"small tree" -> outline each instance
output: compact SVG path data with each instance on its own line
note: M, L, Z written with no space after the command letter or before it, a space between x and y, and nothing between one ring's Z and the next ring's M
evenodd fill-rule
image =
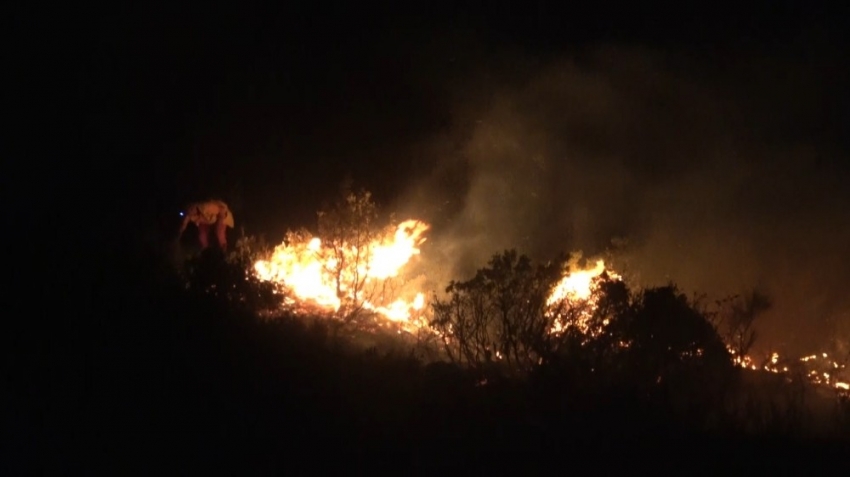
M355 319L362 310L365 299L365 290L369 276L369 264L372 258L372 246L380 237L379 231L376 225L378 214L377 206L372 200L370 192L361 191L357 193L347 192L328 210L318 212L318 223L319 235L330 254L324 261L327 272L333 276L338 297L342 303L339 314L349 320Z
M741 295L736 295L718 302L720 309L716 316L715 325L725 342L736 356L742 357L748 354L757 338L757 333L754 325L758 317L771 308L772 303L767 295L757 290L751 290Z
M707 318L693 301L672 285L646 289L636 296L624 319L619 320L618 332L629 345L622 357L627 375L641 393L649 397L653 403L669 409L696 426L716 424L722 419L725 401L731 389L733 373L732 361L723 341Z
M593 303L573 303L565 308L572 315L568 321L580 322L582 326L571 326L566 329L559 347L570 354L573 359L577 358L576 353L580 354L580 359L593 369L604 370L619 367L623 364L621 358L630 344L631 337L628 332L633 314L635 297L624 281L611 278L604 274L595 280L592 289ZM563 304L558 304L558 312L566 307Z
M624 335L631 343L629 350L641 356L640 367L645 367L654 379L659 371L673 365L692 363L708 364L713 361L723 363L728 362L728 355L722 340L711 324L695 305L674 285L645 289L636 298L628 321L623 329Z
M432 306L434 317L430 325L443 336L446 352L451 360L481 370L499 367L516 372L525 372L550 355L548 334L553 320L547 313L547 299L554 285L560 277L563 269L563 260L544 265L534 266L528 257L518 255L514 249L492 256L487 267L480 269L472 279L464 282L452 281L446 290L447 299L434 298Z

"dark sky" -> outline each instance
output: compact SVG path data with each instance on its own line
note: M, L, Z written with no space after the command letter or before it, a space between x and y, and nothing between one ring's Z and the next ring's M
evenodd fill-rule
M617 237L629 241L620 263L645 285L671 279L690 290L724 293L759 285L778 298L764 342L800 349L818 345L836 323L849 321L850 195L847 191L850 108L845 7L815 2L673 2L625 6L614 2L577 3L538 1L396 3L390 7L348 2L279 2L273 6L167 5L118 6L47 12L20 20L20 28L36 27L53 34L29 37L22 50L41 94L23 118L47 131L59 129L79 159L66 159L75 171L110 177L107 187L77 188L76 195L107 196L140 231L176 227L176 213L185 202L212 195L230 201L240 226L276 241L288 227L314 226L315 212L347 176L374 193L384 208L434 222L430 251L448 276L472 270L498 249L515 246L542 259L570 249L597 255ZM75 113L66 120L42 113L61 103ZM44 56L26 54L36 45L46 47Z

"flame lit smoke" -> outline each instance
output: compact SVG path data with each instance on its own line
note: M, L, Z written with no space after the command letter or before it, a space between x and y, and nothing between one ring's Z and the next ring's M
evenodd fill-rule
M426 241L424 234L431 226L418 220L408 220L388 229L375 241L359 248L346 245L340 250L334 250L320 239L305 232L290 234L284 243L276 247L268 259L257 261L254 266L257 276L263 280L275 282L292 295L285 303L298 312L318 312L333 315L345 312L345 303L356 303L355 308L365 310L397 324L405 331L431 330L425 315L427 311L425 294L418 290L396 293L390 282L400 277L402 271L414 258L420 255L420 246ZM577 326L580 331L587 334L596 334L604 330L591 330L587 322L595 306L594 284L604 273L609 279L622 280L620 275L606 268L604 261L598 260L592 268L581 268L576 261L570 262L562 277L553 288L547 302L552 320L549 333L561 333L569 326ZM813 383L828 385L843 393L850 391L850 383L837 378L846 371L846 365L828 359L827 352L800 358L797 363L787 360L780 362L778 353L774 353L760 367L751 356L737 356L733 348L728 347L734 363L742 368L777 373L787 373L796 364L816 364L819 369L808 369L805 376ZM557 305L565 303L586 305L576 318L567 319L558 315L556 311ZM340 261L355 265L350 267L341 266Z

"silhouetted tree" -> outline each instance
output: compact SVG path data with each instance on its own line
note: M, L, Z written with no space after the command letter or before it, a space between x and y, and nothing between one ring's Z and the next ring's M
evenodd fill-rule
M839 437L841 438L850 440L850 394L845 393L843 394L839 394L836 399L836 405L837 427L839 430Z
M534 265L527 256L517 254L516 250L508 250L493 256L486 267L479 270L471 280L461 282L452 281L446 289L448 297L444 299L434 298L432 305L434 315L431 326L443 335L446 352L451 360L480 370L500 368L524 373L552 354L549 332L553 319L547 312L547 299L563 272L565 260L561 259L544 265Z
M835 364L836 368L836 378L843 382L850 382L850 320L842 320L838 319L833 321L830 332L829 348L828 355Z
M640 392L656 404L667 407L681 417L692 420L695 425L706 425L708 420L719 420L730 388L733 369L731 358L721 338L704 314L674 284L662 287L645 289L634 297L631 306L625 314L616 318L614 332L624 345L625 367Z
M350 296L349 309L344 310L346 315L354 315L362 305L361 292L366 283L368 271L363 268L370 258L370 245L380 237L376 226L377 216L377 207L372 200L370 192L362 191L358 193L348 193L338 200L330 210L318 212L318 232L325 246L330 249L332 261L327 264L329 272L334 276L338 297L343 300Z
M381 226L377 207L369 191L350 192L350 185L344 184L342 194L330 208L318 212L318 235L322 243L321 250L316 252L326 271L332 278L340 304L336 314L342 324L356 323L362 327L368 324L364 319L375 315L371 308L385 306L396 300L403 283L394 277L380 276L373 267L378 246L383 244L383 240L392 237L397 228L393 216L389 217L389 224Z
M589 368L603 370L622 365L620 357L625 351L629 338L627 332L633 310L633 296L626 283L619 280L613 280L604 274L594 281L591 290L593 302L566 307L574 315L567 321L580 321L582 326L571 326L566 329L561 345L562 349L571 354L570 359L575 359L579 354ZM558 314L564 309L562 304L558 304Z
M651 374L670 365L689 362L704 363L718 359L727 360L728 354L722 340L708 321L674 285L645 289L637 296L627 322L623 323L622 333L624 338L628 341L631 352L640 354L647 359L641 360L640 366L652 369Z
M754 326L756 319L771 307L771 301L767 295L757 290L752 290L741 295L737 295L718 302L720 309L716 319L716 326L727 344L736 356L742 357L747 355L757 339L757 334Z

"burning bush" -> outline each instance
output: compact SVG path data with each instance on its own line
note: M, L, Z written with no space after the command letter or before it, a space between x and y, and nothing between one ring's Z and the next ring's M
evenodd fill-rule
M314 236L305 229L288 232L284 243L278 246L266 259L256 261L253 268L260 279L276 283L289 292L291 298L286 302L295 312L331 315L339 323L365 326L371 317L379 316L411 332L421 326L420 313L425 306L424 295L400 277L400 271L419 251L427 225L414 219L382 227L378 225L377 208L368 192L346 193L330 210L318 212L319 236Z
M447 298L434 297L433 306L434 316L430 326L441 336L446 353L450 360L480 370L495 370L522 375L565 354L595 350L602 354L607 353L607 348L618 349L624 338L614 335L608 327L612 320L623 318L629 306L627 289L616 274L605 270L604 263L600 261L591 270L578 267L578 256L560 257L548 263L534 265L527 256L509 250L493 256L486 267L479 270L473 278L462 282L452 281L446 290Z

